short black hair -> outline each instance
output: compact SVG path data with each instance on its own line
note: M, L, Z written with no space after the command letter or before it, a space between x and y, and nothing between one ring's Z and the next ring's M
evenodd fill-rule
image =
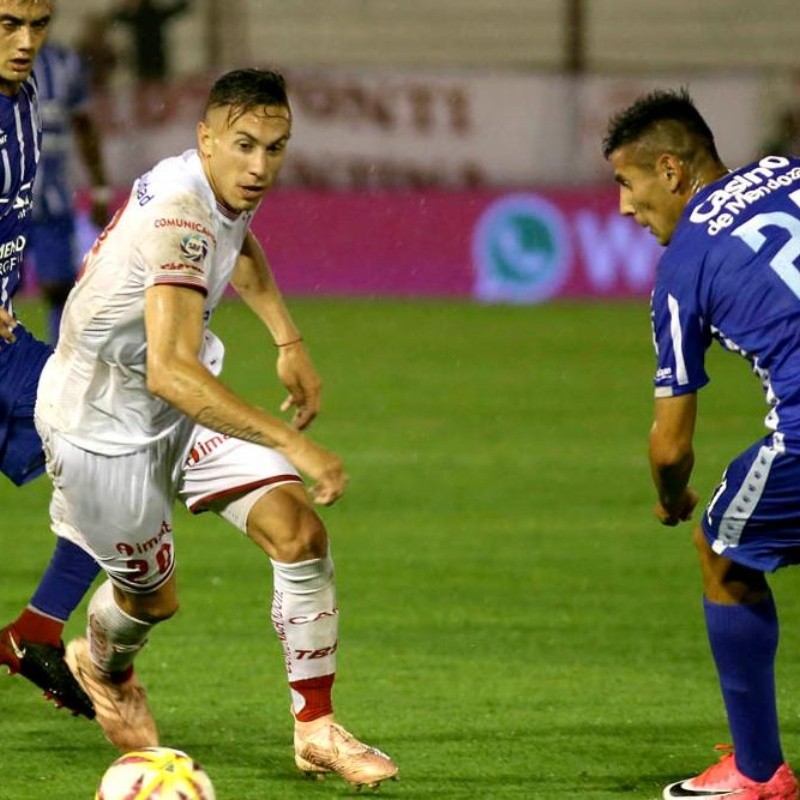
M639 141L647 134L653 132L660 123L674 123L681 127L691 138L694 146L699 145L707 150L709 154L715 161L719 160L713 133L695 105L686 87L675 90L656 90L641 96L632 104L612 117L609 122L606 136L603 141L603 154L606 159L618 148Z
M277 106L289 109L289 104L285 80L282 74L274 70L248 68L231 71L221 76L212 86L204 111L204 116L210 109L229 106L231 110L230 119L235 119L255 108L267 106Z

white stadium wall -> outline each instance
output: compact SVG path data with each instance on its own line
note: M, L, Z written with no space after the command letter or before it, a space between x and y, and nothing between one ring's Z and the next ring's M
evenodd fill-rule
M254 59L289 66L396 66L512 69L519 70L562 68L567 0L192 0L192 10L172 23L171 35L177 70L181 73L194 71L204 54L209 19L222 40L222 59L228 63ZM603 0L584 0L586 66L591 70L631 72L682 69L796 68L800 23L797 0ZM113 7L113 0L57 0L57 34L68 41L76 39L86 15Z

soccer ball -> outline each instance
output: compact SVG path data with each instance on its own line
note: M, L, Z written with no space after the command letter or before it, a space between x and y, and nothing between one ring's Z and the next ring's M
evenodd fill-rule
M112 763L104 775L95 796L95 800L215 800L215 794L211 781L201 766L185 753L179 750L163 747L148 747L125 754Z

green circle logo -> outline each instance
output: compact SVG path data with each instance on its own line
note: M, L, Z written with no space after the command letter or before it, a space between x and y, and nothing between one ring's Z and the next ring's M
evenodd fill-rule
M537 195L519 194L504 197L490 205L477 222L473 238L473 256L476 273L475 294L478 299L490 302L539 302L551 298L561 287L566 279L570 262L570 251L567 227L562 213L557 207Z

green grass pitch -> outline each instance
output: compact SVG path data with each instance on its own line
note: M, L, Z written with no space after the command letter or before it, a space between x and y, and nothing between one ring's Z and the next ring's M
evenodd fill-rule
M663 530L651 515L653 499L646 461L653 362L646 303L489 307L465 303L298 299L290 302L325 381L324 408L311 433L344 457L351 479L348 496L323 514L331 533L342 610L339 667L335 696L339 719L357 734L395 756L402 780L381 789L386 798L587 800L658 798L662 784L702 769L714 758L713 744L726 740L726 726L702 624L698 573L687 527ZM155 631L138 664L166 745L186 749L206 766L221 800L273 800L351 796L354 791L337 779L313 784L294 772L290 720L279 649L269 625L270 578L265 557L211 514L192 517L179 508L175 518L182 611ZM114 752L96 726L54 710L25 681L0 674L1 800L89 800ZM711 385L701 393L694 487L707 496L728 459L763 433L761 392L743 361L715 350L710 359ZM49 488L45 478L22 490L0 485L2 559L0 620L10 619L27 599L52 548L46 511ZM284 395L274 375L275 351L243 306L226 302L212 325L228 343L227 383L265 408L276 409ZM784 625L779 664L780 705L787 758L800 757L800 700L793 665L800 653L800 602L789 570L772 580ZM85 607L69 622L68 637L83 630ZM22 312L40 323L41 310L28 304Z

